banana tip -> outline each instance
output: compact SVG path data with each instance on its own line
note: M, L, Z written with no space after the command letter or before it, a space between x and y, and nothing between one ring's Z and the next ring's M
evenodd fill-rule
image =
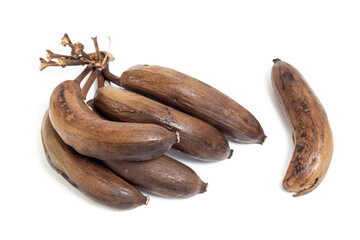
M176 142L179 143L180 143L180 136L179 131L176 131Z
M208 183L204 183L204 187L202 193L207 192L208 188Z
M263 145L267 138L267 136L264 136L264 138L261 143L261 145Z
M150 197L148 196L146 196L145 206L146 204L147 206L150 200Z
M274 64L282 60L278 58L275 59L273 59Z
M230 152L228 158L229 159L232 157L234 150L232 149L230 149Z
M297 192L296 191L294 195L292 196L294 197L298 197L306 194L314 190L319 185L320 181L319 182L319 178L320 177L316 178L312 184L305 188Z

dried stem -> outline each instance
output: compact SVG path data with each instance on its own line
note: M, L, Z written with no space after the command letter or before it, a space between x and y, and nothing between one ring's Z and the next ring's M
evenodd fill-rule
M100 74L97 79L98 86L98 90L99 89L105 86L105 79L103 75L101 74Z
M80 74L79 76L74 79L74 82L78 83L80 86L80 84L84 78L88 75L91 70L92 72L92 68L88 67L86 67Z
M97 37L93 37L92 39L94 43L95 49L95 60L96 62L100 62L100 60L101 58L99 49L98 44Z
M112 82L117 85L121 86L120 81L120 77L119 77L115 75L110 72L108 67L106 67L102 72L102 73L106 79Z
M65 33L61 40L61 44L64 46L69 46L71 49L71 55L56 54L47 49L47 55L48 61L42 58L40 58L41 65L39 70L42 70L49 66L59 66L64 67L69 66L84 65L88 66L83 70L79 76L74 79L75 82L79 84L84 80L87 75L91 72L90 76L84 85L81 91L81 96L85 99L88 92L97 77L98 79L98 88L105 87L105 81L112 82L119 85L119 80L120 78L109 72L108 65L109 61L113 61L114 57L109 53L111 45L111 40L109 36L109 47L108 51L100 51L98 44L97 37L93 37L92 39L94 43L95 51L96 52L88 54L84 52L84 45L78 42L74 43L70 40L69 36ZM53 61L52 59L56 59L58 61Z
M109 53L111 45L111 41L110 37L108 37L109 41L109 46L108 51L107 51L104 59L102 63L102 66L106 66L105 65L110 53ZM112 58L113 61L113 56L111 56Z
M96 69L92 71L88 79L85 84L82 88L81 91L81 95L84 100L86 99L87 94L95 80L101 73L102 72L97 69Z
M90 55L89 55L83 51L81 53L82 57L88 60L92 59L91 58Z
M69 37L68 38L68 34L65 33L63 37L62 38L61 43L64 47L65 46L72 44L72 43Z
M84 50L84 45L78 42L74 44L71 41L68 35L68 34L65 33L62 39L61 44L64 46L70 46L72 50L71 53L72 53L72 57L78 57L81 55L82 57L87 59L90 60L90 56L82 50Z
M65 58L72 59L76 59L75 57L67 55L58 54L54 53L48 49L49 50L45 50L47 51L47 55L46 56L49 61L55 58Z
M78 42L73 44L68 35L65 33L62 39L61 44L64 46L71 46L71 55L56 54L47 49L47 57L49 60L47 63L44 59L40 59L41 63L40 71L49 66L60 66L62 67L78 65L87 65L92 68L96 68L101 71L103 70L108 62L114 60L114 57L107 51L99 51L97 37L92 38L95 46L95 53L88 54L84 52L84 45ZM110 50L111 42L110 37L109 39L110 42L109 47ZM52 59L56 59L59 61L52 61Z
M61 66L61 64L59 62L49 61L44 60L46 59L40 58L41 65L39 69L40 69L40 71L44 70L46 67L53 66Z
M84 65L88 63L85 62L81 59L71 59L63 58L59 58L59 60L58 60L62 67L71 66Z

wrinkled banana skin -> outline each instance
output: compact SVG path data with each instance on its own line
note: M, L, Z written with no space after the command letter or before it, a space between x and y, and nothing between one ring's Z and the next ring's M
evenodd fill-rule
M333 150L333 137L327 115L322 105L300 72L289 64L275 58L272 70L272 83L276 98L280 106L288 121L291 125L295 147L293 155L285 176L283 180L283 188L290 192L294 192L296 197L306 194L314 190L321 182L325 177L331 161Z

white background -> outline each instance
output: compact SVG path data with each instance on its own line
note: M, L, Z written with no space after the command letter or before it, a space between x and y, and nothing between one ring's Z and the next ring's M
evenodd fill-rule
M62 1L7 1L2 4L0 17L1 23L1 110L0 239L210 239L328 239L359 239L360 197L358 193L360 161L358 153L359 120L360 16L357 1L117 1ZM137 64L155 64L175 69L195 77L219 89L251 111L260 122L268 138L263 146L230 143L235 152L231 159L216 163L203 163L177 157L194 169L203 180L210 183L208 192L183 200L161 198L151 195L150 205L127 211L113 210L94 203L86 198L52 170L46 161L40 138L40 125L53 88L62 81L76 77L82 68L49 68L40 73L38 58L46 55L46 49L65 54L70 51L59 44L65 31L75 41L83 42L88 52L94 51L90 37L98 36L101 49L108 50L108 35L112 39L111 53L117 58L111 65L112 72L119 75L130 66ZM290 129L274 99L270 83L270 74L273 58L280 58L296 67L305 77L325 107L333 130L335 146L332 163L325 179L316 190L307 195L297 198L282 190L281 183L293 151Z

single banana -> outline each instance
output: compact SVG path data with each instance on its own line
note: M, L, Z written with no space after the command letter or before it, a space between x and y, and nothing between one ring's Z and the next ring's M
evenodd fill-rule
M98 109L109 119L127 122L150 123L159 125L171 131L178 131L181 137L181 142L173 144L173 147L200 160L209 161L213 161L222 160L231 157L232 153L227 140L217 129L205 122L182 112L146 97L128 90L112 87L103 87L98 89L95 95L94 100L96 106L95 111Z
M49 117L48 110L43 119L41 132L42 140L45 151L49 164L73 186L89 198L96 202L113 208L122 209L131 209L147 203L148 205L149 197L146 197L134 187L109 170L105 165L98 160L81 155L65 144L52 126Z
M72 147L78 152L87 156L103 160L130 160L137 161L153 159L168 151L175 142L177 142L179 137L177 133L171 132L164 128L154 124L124 123L110 121L99 118L85 103L82 99L80 92L80 85L74 81L69 80L61 83L54 90L51 96L50 105L50 119L53 126L64 142Z
M297 69L279 59L275 59L272 71L272 82L276 97L279 103L281 108L292 127L294 141L295 145L293 156L283 181L283 187L290 192L295 192L295 197L303 195L310 192L316 188L325 177L331 161L333 150L333 138L326 112L318 99L304 78Z
M123 73L120 78L110 73L108 69L103 70L104 77L116 84L133 91L149 96L198 118L214 126L226 135L232 140L244 143L263 143L266 138L262 128L256 118L247 110L235 101L223 93L208 85L194 78L171 69L158 66L140 65L131 68Z
M113 162L115 161L104 161L109 168L120 176L133 184L138 186L149 192L165 197L176 198L187 198L206 191L207 187L207 183L204 183L192 169L176 160L164 155L163 155L152 160L139 162L122 161Z

